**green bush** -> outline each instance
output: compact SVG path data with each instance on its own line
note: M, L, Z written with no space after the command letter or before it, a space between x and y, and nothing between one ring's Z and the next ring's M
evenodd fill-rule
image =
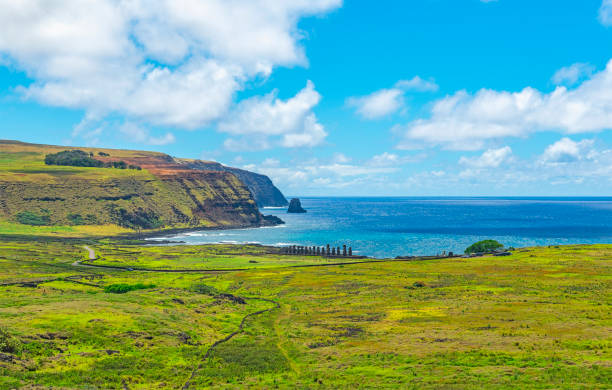
M122 284L113 284L109 285L104 288L104 292L109 293L122 294L126 293L130 291L146 289L157 287L153 284L147 284L139 283L131 285L127 284L120 283Z
M7 353L12 353L14 354L20 352L21 348L21 343L14 337L9 334L7 330L0 328L0 352Z
M135 229L139 228L146 229L155 229L161 227L163 224L159 216L155 212L148 210L149 211L139 208L131 212L123 208L112 207L110 210L110 214L113 222L120 226Z
M504 247L504 245L494 240L485 240L474 243L465 250L466 254L474 253L478 253L491 252Z
M46 165L74 166L85 167L100 167L105 166L103 162L95 159L87 153L83 151L79 150L66 150L61 152L46 155L45 160Z
M200 284L195 284L191 286L191 290L197 293L202 294L209 295L213 296L218 294L218 291L213 287L204 284L198 283Z
M37 214L29 211L25 211L17 214L16 218L19 223L27 225L38 226L50 225L50 218L48 213Z
M68 221L69 220L72 225L83 225L84 223L83 217L79 214L69 214L67 217Z

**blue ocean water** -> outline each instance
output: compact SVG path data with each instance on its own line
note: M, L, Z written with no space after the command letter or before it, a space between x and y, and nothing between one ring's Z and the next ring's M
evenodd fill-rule
M484 239L495 239L506 245L515 247L580 243L612 243L612 197L592 198L415 198L366 198L352 197L340 198L309 197L301 199L303 207L309 211L305 214L287 214L286 209L264 208L261 212L281 217L287 224L276 227L232 230L200 231L155 238L178 240L191 244L227 242L232 243L257 243L280 246L291 245L314 245L351 246L356 254L382 258L409 255L430 255L446 251L461 252L472 243Z

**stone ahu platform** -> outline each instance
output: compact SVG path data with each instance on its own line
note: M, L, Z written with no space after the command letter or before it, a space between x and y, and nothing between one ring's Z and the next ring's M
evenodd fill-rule
M366 256L353 256L352 246L347 248L346 244L341 247L331 247L328 243L325 247L313 246L297 246L295 245L291 246L282 248L282 254L293 255L320 256L326 257L347 258L366 258Z

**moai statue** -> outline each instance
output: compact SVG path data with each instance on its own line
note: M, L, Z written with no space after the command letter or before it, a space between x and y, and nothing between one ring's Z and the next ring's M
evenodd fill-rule
M347 255L347 249L346 245L343 245L343 249L342 253L343 257L346 257Z
M340 256L341 252L340 253L340 248L338 245L336 252L337 256Z
M455 254L451 251L449 251L448 256L449 257L453 257L454 255Z
M328 243L326 247L326 252L327 256L330 256L330 246Z
M317 247L316 250L316 255L319 256L320 254L320 247Z
M352 247L349 247L348 250L348 256L351 257L352 257Z
M292 254L295 254L293 255L297 254L297 247L298 246L294 245L292 247Z
M332 249L332 256L335 256L336 255L336 251L335 247L333 248Z

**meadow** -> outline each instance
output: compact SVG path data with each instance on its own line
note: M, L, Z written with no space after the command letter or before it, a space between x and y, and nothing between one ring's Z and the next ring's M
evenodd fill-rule
M453 258L332 265L324 258L280 255L273 247L220 245L194 246L142 246L136 241L27 238L17 236L0 238L0 388L113 388L122 389L179 388L312 388L517 389L609 389L612 385L612 245L523 248L506 257ZM134 271L78 265L89 263L130 268ZM199 272L141 272L138 267L169 271L194 270ZM84 245L94 249L99 258L90 262Z

